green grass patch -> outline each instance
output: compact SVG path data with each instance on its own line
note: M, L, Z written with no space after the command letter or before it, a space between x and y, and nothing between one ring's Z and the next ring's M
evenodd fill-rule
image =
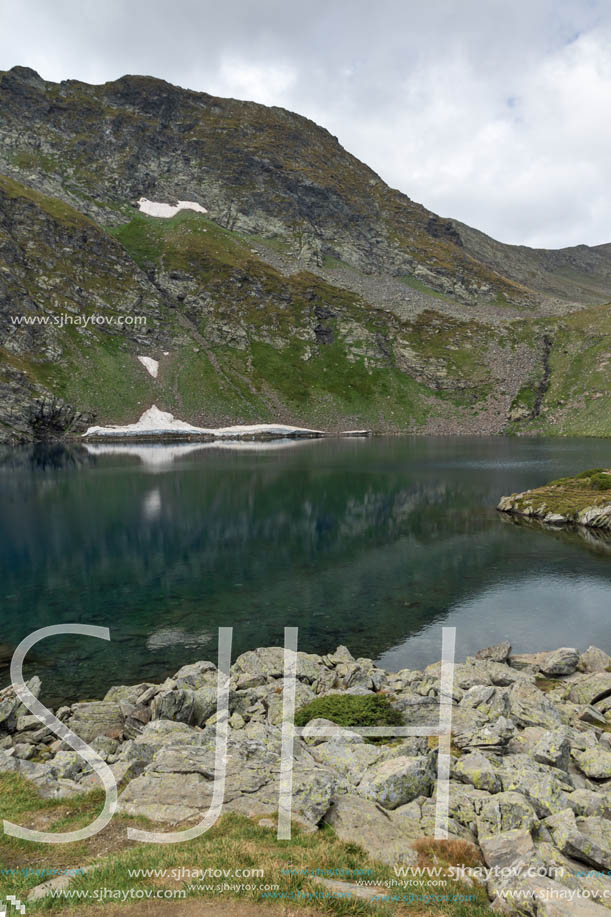
M403 725L403 717L392 705L387 696L381 694L357 695L337 694L317 698L298 710L295 715L295 724L299 727L306 726L312 719L324 718L344 727L362 727Z
M297 912L312 906L337 917L387 917L398 912L396 902L376 903L357 899L320 897L323 888L313 877L341 870L380 884L396 878L393 868L371 860L358 844L342 842L329 826L311 835L293 826L291 840L279 841L274 827L264 827L243 816L226 814L207 832L195 840L179 844L138 844L126 839L127 826L137 824L150 830L166 830L145 820L116 815L111 825L102 833L79 844L59 845L36 844L0 835L0 900L10 893L24 900L30 890L44 880L25 869L72 869L93 864L93 871L73 877L69 889L90 894L89 901L78 899L78 914L98 913L100 900L93 898L95 891L105 887L119 894L133 890L155 894L167 888L182 893L175 910L179 911L181 900L224 901L240 899L261 904L262 916L268 903L288 904ZM0 775L1 816L19 824L37 824L49 831L64 831L91 823L102 807L103 794L99 792L68 800L41 801L27 781L16 775ZM436 842L431 838L418 841L418 857L420 865L478 864L478 851L461 841ZM443 891L450 897L454 894L472 898L438 903L434 913L458 917L483 917L490 912L485 891L449 880ZM49 897L27 905L28 914L53 912L74 913L74 899ZM261 870L264 875L253 878L207 879L197 875L197 870L210 865L233 876L235 870ZM416 891L420 894L439 891L436 887L427 888L420 878L416 889L387 887L389 894ZM406 913L423 914L420 900L402 904ZM150 876L134 875L135 870L165 870L165 875ZM223 880L234 886L220 894L215 886ZM105 903L119 904L119 897L105 899ZM3 870L20 868L24 871L9 874ZM174 912L171 903L166 910L170 915ZM253 887L239 890L240 883Z
M611 470L595 469L573 476L557 479L544 486L524 492L515 502L515 511L522 512L532 506L532 515L541 517L550 512L564 516L569 521L576 520L578 514L588 508L609 504L609 492L611 488Z

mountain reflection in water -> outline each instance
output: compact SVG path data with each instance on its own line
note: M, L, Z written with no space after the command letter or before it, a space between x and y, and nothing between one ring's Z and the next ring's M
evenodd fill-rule
M110 685L163 678L191 660L216 657L217 627L234 626L234 655L256 646L282 643L284 625L298 625L300 649L323 653L344 642L354 654L380 659L391 668L421 667L439 658L443 623L456 624L458 659L486 644L509 638L517 651L594 642L610 650L607 597L611 579L611 560L601 539L509 523L494 510L499 496L589 467L608 466L611 444L604 440L394 437L377 439L234 444L122 445L4 451L0 457L0 602L3 644L14 646L31 631L51 624L77 622L109 626L111 644L84 637L54 637L38 647L38 660L26 670L43 677L43 699L56 704L65 699L102 696Z

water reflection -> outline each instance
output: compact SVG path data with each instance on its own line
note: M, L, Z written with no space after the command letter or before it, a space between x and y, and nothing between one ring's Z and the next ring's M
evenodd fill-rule
M53 638L45 649L45 696L50 700L99 696L112 684L161 678L197 658L216 657L216 627L233 625L235 653L260 645L282 643L284 625L299 625L301 648L322 653L344 642L357 654L392 660L393 666L425 665L439 657L441 625L448 620L459 624L458 646L463 654L508 635L517 650L550 645L581 645L590 641L583 620L606 648L607 614L601 599L611 585L611 568L604 544L570 532L549 534L537 526L516 525L494 511L498 497L586 467L610 465L607 441L552 441L488 439L393 438L380 440L309 441L261 451L218 444L92 446L37 465L15 452L0 469L0 601L3 643L15 644L38 626L76 621L111 627L112 644L79 637Z

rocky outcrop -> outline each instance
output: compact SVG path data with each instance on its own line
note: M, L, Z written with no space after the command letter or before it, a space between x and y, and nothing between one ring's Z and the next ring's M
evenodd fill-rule
M450 837L476 843L487 866L509 870L490 874L487 891L502 910L511 911L510 891L525 890L533 896L528 914L545 913L535 904L552 888L611 890L611 881L602 874L592 878L587 868L604 871L611 869L611 738L611 673L605 671L606 652L591 646L582 654L571 648L516 656L508 643L484 650L455 667L452 710L453 725L448 828ZM164 683L113 687L104 699L60 708L56 714L90 744L112 769L121 789L120 811L173 825L201 816L210 806L215 768L217 669L211 661L187 665ZM346 841L358 840L373 858L392 864L415 863L414 840L434 835L438 752L434 742L420 735L372 745L356 732L321 719L312 721L294 741L293 820L310 832L327 823ZM232 665L229 698L229 728L224 809L264 820L277 811L280 779L282 702L284 686L283 649L271 647L246 652ZM323 695L384 693L409 725L433 725L438 721L439 663L421 671L385 672L367 658L354 659L344 646L333 653L325 656L297 653L297 707ZM22 707L10 688L0 694L0 771L15 772L31 780L41 797L62 797L98 787L98 778L84 761ZM335 729L332 737L313 734L322 727ZM552 878L542 878L542 866L556 868ZM41 687L35 678L28 684L36 694ZM532 866L533 875L525 878L523 865Z
M594 469L571 478L563 478L542 487L502 497L496 508L501 512L527 519L534 519L552 527L569 525L603 531L611 530L611 471L600 469Z

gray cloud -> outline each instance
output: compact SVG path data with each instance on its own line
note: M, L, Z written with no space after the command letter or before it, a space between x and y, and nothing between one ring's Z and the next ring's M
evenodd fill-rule
M100 83L127 73L147 73L193 89L280 105L307 115L337 135L342 145L374 168L386 181L437 212L465 221L504 241L549 247L611 241L611 183L608 178L611 152L611 7L603 0L434 0L427 5L407 0L312 0L307 5L289 0L129 0L23 0L0 0L0 70L21 63L35 68L47 79L77 78Z

